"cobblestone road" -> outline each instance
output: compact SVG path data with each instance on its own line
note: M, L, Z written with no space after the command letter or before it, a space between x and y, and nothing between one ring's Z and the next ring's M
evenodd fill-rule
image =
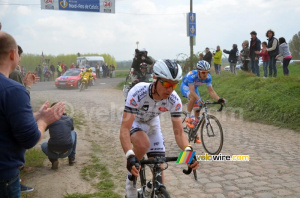
M246 162L233 161L213 162L201 162L198 171L198 181L194 180L192 175L187 176L182 173L182 169L187 167L183 164L169 163L169 168L165 171L166 179L166 186L172 198L176 197L180 198L185 197L195 198L202 197L214 197L218 198L227 197L260 197L264 198L279 197L300 197L300 158L298 154L300 142L300 133L293 131L272 126L243 121L243 118L238 118L226 113L214 113L220 120L222 124L224 132L224 145L222 151L222 155L250 155L250 161ZM119 123L120 117L124 104L124 98L120 90L115 90L111 83L117 84L114 79L101 79L96 86L84 92L86 96L86 102L80 98L84 95L76 90L68 90L67 92L72 94L66 95L64 91L59 91L65 95L61 95L52 84L49 94L54 96L47 96L43 93L40 93L36 96L48 98L52 97L56 98L58 97L68 101L75 106L80 107L89 102L99 109L99 107L106 108L110 113L110 119L103 121L103 116L97 122L101 127L106 129L93 139L102 138L109 138L108 144L112 145L105 148L114 148L114 152L123 153L119 141ZM167 152L167 156L178 156L180 151L177 146L174 137L168 112L161 119ZM192 145L198 154L205 154L202 145ZM125 175L125 159L118 168L119 173ZM119 184L122 190L125 182ZM36 86L34 90L38 91L40 86ZM32 95L35 96L38 92L33 91ZM114 120L113 116L120 116ZM90 111L90 117L94 111ZM126 193L121 190L120 194ZM46 89L41 86L41 90Z

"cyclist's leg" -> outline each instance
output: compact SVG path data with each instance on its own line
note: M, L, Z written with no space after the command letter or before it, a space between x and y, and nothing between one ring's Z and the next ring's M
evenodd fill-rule
M195 109L194 108L194 112L195 118L199 117L199 115L200 111L198 107ZM195 87L195 92L197 95L198 96L201 98L200 95L198 88L199 87ZM195 105L196 100L194 103Z
M187 113L187 118L189 118L193 107L193 101L190 101L194 99L193 98L191 99L189 98L190 92L189 87L183 84L181 84L181 93L183 96L184 97L188 98L188 102L187 111L188 115Z
M150 147L150 142L148 137L146 133L144 131L150 130L148 129L150 128L147 124L139 122L138 122L134 120L133 124L130 131L131 142L133 145L133 150L135 154L138 159L142 159L143 157L147 152L149 145ZM137 196L137 189L133 187L133 181L130 181L127 175L126 180L126 189L125 187L126 193L126 197L129 198L133 197L136 198ZM132 174L128 172L128 176Z
M150 146L148 149L147 154L148 158L159 157L165 157L165 152L164 139L161 130L159 117L157 115L150 123L150 129L146 132L149 138L150 142ZM162 182L164 183L164 173L162 170L161 174L162 178ZM163 169L163 163L161 166L162 166Z
M131 142L133 145L133 150L137 158L141 160L147 152L150 145L150 142L148 137L146 133L150 128L150 127L147 123L139 122L135 120L134 119L130 132Z

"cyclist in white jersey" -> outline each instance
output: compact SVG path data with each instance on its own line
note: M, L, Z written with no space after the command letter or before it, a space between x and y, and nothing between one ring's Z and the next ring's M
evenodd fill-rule
M138 178L139 171L133 166L142 159L146 153L148 157L165 156L165 149L163 137L160 126L159 115L164 112L169 111L171 116L175 138L178 146L183 150L193 150L184 134L181 120L182 106L181 100L174 90L182 76L182 69L178 64L169 60L158 60L153 67L154 74L153 77L153 83L139 83L130 90L127 97L120 131L120 138L121 144L127 159L128 176L132 174ZM126 197L128 198L132 197L137 198L137 190L133 186L133 181L130 181L127 176L126 185ZM197 161L193 164L189 164L187 165L195 170L199 167L199 163Z

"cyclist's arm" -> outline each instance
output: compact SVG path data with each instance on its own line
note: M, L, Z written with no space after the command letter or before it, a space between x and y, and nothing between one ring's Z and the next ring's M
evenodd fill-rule
M200 98L195 91L195 85L191 84L189 84L189 89L190 91L189 98L193 98L191 97L196 98L197 101L199 98Z
M132 126L133 122L135 118L135 114L124 112L123 111L123 116L121 125L120 134L120 139L123 150L125 154L126 154L128 150L132 150L131 142L130 137L130 130Z
M177 143L177 144L183 151L189 144L189 143L186 136L183 131L182 120L181 122L181 117L171 117L173 126L174 136L175 134L175 139ZM198 163L197 161L192 164L187 164L188 167L192 168L192 170L195 170L199 168L199 161Z
M211 97L216 100L219 100L220 97L218 95L214 90L212 86L207 86L207 89L209 93L210 97Z
M176 142L179 147L180 147L183 151L188 144L189 146L189 143L186 136L183 131L183 129L181 117L171 117L173 128L174 133Z

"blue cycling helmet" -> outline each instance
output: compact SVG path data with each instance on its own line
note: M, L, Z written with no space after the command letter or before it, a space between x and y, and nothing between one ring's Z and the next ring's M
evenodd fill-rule
M210 69L210 65L207 61L203 60L200 60L197 64L197 70L205 70L209 71Z

